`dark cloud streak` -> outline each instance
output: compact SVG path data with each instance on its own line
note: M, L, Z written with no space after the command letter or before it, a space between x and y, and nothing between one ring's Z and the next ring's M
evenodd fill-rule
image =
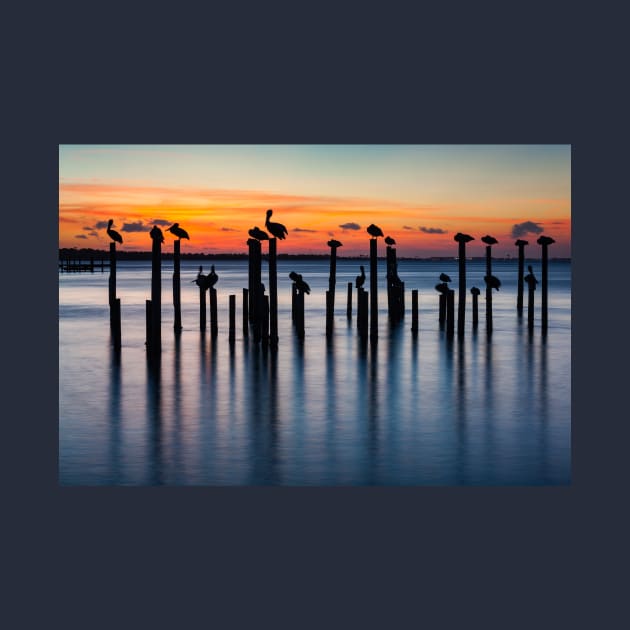
M513 225L511 234L512 238L519 238L528 234L541 234L543 231L543 227L537 223L530 221L526 221L521 223Z

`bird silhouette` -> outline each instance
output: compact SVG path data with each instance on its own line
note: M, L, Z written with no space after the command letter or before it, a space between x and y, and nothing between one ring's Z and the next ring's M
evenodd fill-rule
M529 273L528 274L524 276L524 280L527 282L528 286L531 290L535 290L538 282L533 273L532 265L528 265L528 269Z
M383 237L384 235L382 231L379 227L374 224L370 224L366 229L369 234L373 237L375 238L380 237L378 236Z
M268 231L275 237L281 240L285 239L288 233L287 228L283 225L279 223L272 222L269 220L272 215L273 211L271 208L266 211L266 218L265 225Z
M150 235L153 240L162 243L164 242L164 239L163 234L160 228L156 225L154 225L150 232Z
M293 271L288 275L295 283L298 290L307 294L310 294L310 287L303 279L302 275Z
M355 288L360 288L364 285L366 277L365 273L364 266L360 265L361 274L356 277L355 282Z
M327 242L328 247L335 248L335 249L342 246L342 243L337 240L333 239L332 239Z
M259 241L265 240L269 240L269 237L267 233L255 226L255 227L249 230L248 229L248 234L253 238Z
M451 282L451 278L446 274L445 273L441 273L439 277L440 280L445 283Z
M520 239L518 239L515 243L516 246L524 245L528 245L528 241Z
M108 221L107 233L113 241L117 242L122 244L123 242L122 236L116 231L112 229L111 228L111 227L113 223L113 218Z
M484 276L484 280L487 285L492 289L494 289L498 291L501 284L500 280L496 276L492 275L488 276Z
M396 244L396 240L389 236L388 236L384 238L386 244L391 246Z
M489 235L484 235L486 236L481 237L481 241L488 245L493 245L498 243L497 239Z
M447 285L445 282L435 285L435 290L442 294L447 294L449 290L449 289Z
M549 245L555 243L555 241L553 238L546 236L542 235L544 236L540 236L537 240L537 243L541 245Z
M205 289L206 287L206 277L202 272L202 266L199 266L199 270L196 279L195 279L190 282L195 283L196 283L198 287Z
M475 239L471 236L467 234L460 233L458 232L454 237L454 241L461 243L467 243Z
M179 223L175 223L170 227L165 230L169 231L179 239L184 238L189 240L189 235L185 229L179 227Z
M208 289L213 287L216 283L218 279L218 276L215 271L215 266L211 264L211 269L210 273L206 276L206 288Z
M471 294L474 295L479 296L480 294L480 289L474 286L470 289Z

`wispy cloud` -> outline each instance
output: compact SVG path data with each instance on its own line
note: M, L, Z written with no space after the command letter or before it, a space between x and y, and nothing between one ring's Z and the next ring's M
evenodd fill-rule
M161 226L169 226L173 223L172 222L167 220L161 219L154 219L150 221L150 223Z
M75 238L80 239L85 239L89 238L87 236L82 234L77 234L79 235L75 235Z
M518 238L524 236L528 234L541 234L543 231L543 227L539 224L535 222L530 221L526 221L521 223L513 225L511 233L512 238Z
M339 227L343 230L360 230L361 228L362 227L358 224L353 222L347 222L349 223L340 224Z
M447 232L448 231L441 228L429 227L421 226L420 225L419 230L420 231L427 234L446 234Z
M238 230L234 228L226 227L221 227L220 230L226 232L236 232L240 230Z
M410 226L405 225L404 227L403 225L403 229L406 230L413 230L414 228Z
M317 230L302 228L298 227L291 230L294 232L299 232L316 233L317 231Z
M151 230L150 226L145 224L141 220L136 222L128 223L124 223L120 231L127 232L146 232Z

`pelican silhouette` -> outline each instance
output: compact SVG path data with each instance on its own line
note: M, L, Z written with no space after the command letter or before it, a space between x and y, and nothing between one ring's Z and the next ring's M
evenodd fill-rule
M483 277L485 282L491 289L495 289L498 291L501 284L500 279L493 275L487 276L487 275Z
M327 242L327 245L332 248L337 248L342 246L342 243L337 240L333 239L332 239Z
M197 276L198 277L190 282L195 283L196 283L198 287L206 289L206 277L202 272L202 266L199 266L199 270Z
M275 237L281 240L285 239L288 233L287 228L283 225L279 223L272 222L269 220L272 215L273 211L271 208L266 211L266 218L265 225L268 231Z
M116 231L112 229L111 228L111 227L113 223L113 218L108 221L107 233L113 241L123 244L123 240L120 234Z
M449 290L448 285L444 282L439 284L435 285L435 290L442 294L447 294Z
M150 232L150 235L153 240L162 243L164 242L164 239L163 234L160 228L156 225L154 225Z
M382 231L379 227L374 224L370 224L366 229L369 234L373 237L375 238L380 237L378 236L383 237L384 235Z
M470 290L471 294L474 295L479 296L480 294L480 289L476 287L472 286Z
M451 278L446 274L445 273L441 273L439 277L440 280L445 283L451 282Z
M216 283L218 279L218 276L215 271L215 266L211 264L211 269L210 273L206 276L206 288L212 288Z
M255 226L255 227L249 230L248 229L248 234L253 238L259 241L265 240L269 240L269 237L267 233Z
M553 238L546 236L542 236L537 239L537 243L541 245L550 245L556 242Z
M179 223L175 223L170 227L165 230L169 231L179 239L184 238L189 240L189 236L185 229L179 227Z
M364 285L366 277L365 273L364 266L360 265L361 274L356 277L355 282L355 288L360 288Z
M489 235L484 235L486 236L481 237L481 241L488 245L493 245L498 243L497 239Z
M467 243L475 239L471 236L467 234L460 233L458 232L454 237L455 242L460 242Z
M384 238L386 244L391 246L396 244L396 240L389 236L388 236Z
M525 277L524 275L524 280L528 283L528 287L529 287L533 290L535 290L538 282L533 273L532 265L528 265L528 272L529 272Z
M302 275L292 271L289 276L295 283L297 289L305 293L310 294L310 287L303 279Z

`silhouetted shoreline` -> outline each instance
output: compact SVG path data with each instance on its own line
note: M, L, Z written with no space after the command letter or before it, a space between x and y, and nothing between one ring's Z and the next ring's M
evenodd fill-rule
M109 251L89 248L60 248L59 253L59 259L70 258L88 259L92 257L99 260L109 256ZM185 260L248 260L248 253L223 253L219 254L205 253L181 253L180 257ZM118 260L151 260L151 251L125 251L120 249L116 252ZM278 260L290 259L295 260L327 260L331 254L290 254L284 253L277 255ZM454 261L458 258L453 256L442 256L412 257L398 256L398 260ZM355 260L367 260L369 255L353 256L342 256L338 254L338 259ZM516 257L493 257L493 261L517 261ZM571 258L559 257L550 257L550 261L563 262L571 262ZM173 252L162 252L162 258L168 260L173 258ZM466 258L471 261L485 260L484 256L474 256ZM526 257L525 260L532 261L540 260L540 257ZM267 254L263 254L263 258L267 259ZM378 259L386 259L380 255Z

